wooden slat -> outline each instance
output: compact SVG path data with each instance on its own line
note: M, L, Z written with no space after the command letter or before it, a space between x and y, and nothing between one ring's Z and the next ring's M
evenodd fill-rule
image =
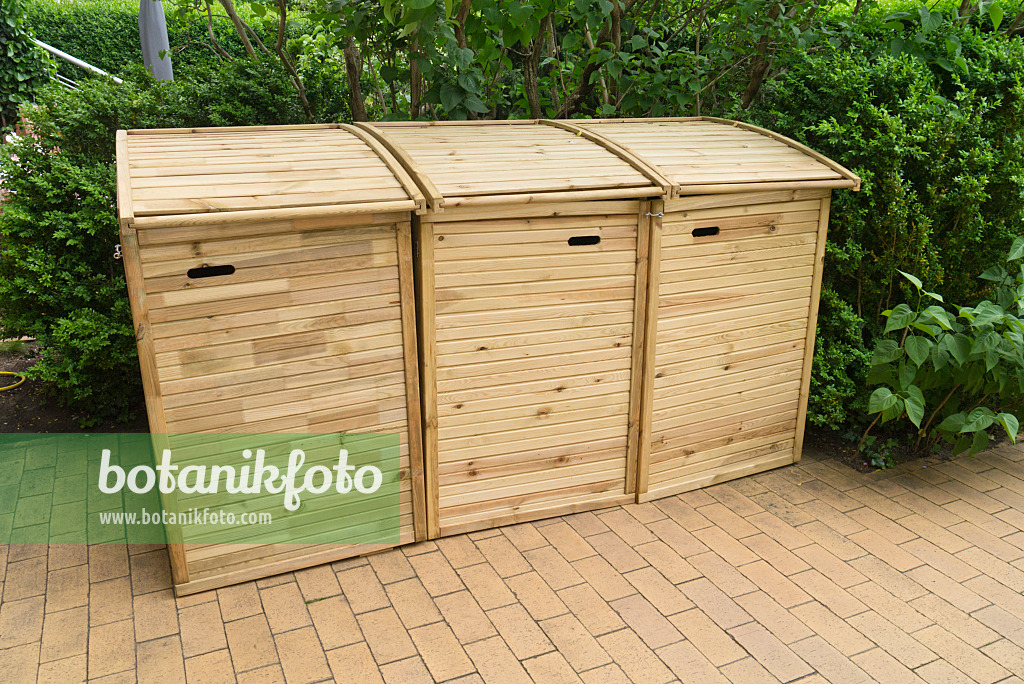
M810 306L804 351L803 379L800 391L797 431L794 448L794 460L799 461L802 455L802 451L810 386L810 377L812 371L817 319L824 265L824 256L827 239L827 231L830 208L830 197L825 197L821 202L816 252Z
M400 299L403 345L403 355L407 410L406 414L409 436L411 485L413 498L413 512L415 537L418 542L428 538L427 511L424 464L419 357L417 334L415 278L414 273L414 257L411 222L404 222L397 225L397 248L399 260Z
M427 208L435 212L443 212L444 204L444 198L428 175L424 173L409 154L384 131L370 124L357 121L354 125L376 138L379 143L396 158L419 188L426 201Z

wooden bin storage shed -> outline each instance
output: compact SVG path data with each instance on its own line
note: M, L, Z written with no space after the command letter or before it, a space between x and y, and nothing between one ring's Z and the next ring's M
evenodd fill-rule
M581 122L582 127L629 150L658 169L674 186L655 213L662 214L652 224L644 373L644 396L636 498L643 501L739 477L797 461L801 454L831 192L835 188L859 189L860 179L850 171L796 142L760 128L726 120L707 118Z
M153 432L400 432L403 472L402 542L663 496L799 460L831 189L860 187L851 172L791 140L749 125L709 118L682 119L397 123L119 133L118 188L123 250ZM198 590L365 552L368 548L253 547L249 549L171 547L178 591Z
M860 185L855 175L797 143L761 129L722 119L691 119L361 124L404 164L427 198L428 212L413 218L419 246L419 304L428 524L431 537L659 496L789 463L799 458L830 190Z
M150 428L153 433L398 432L401 446L401 543L425 538L417 360L410 218L425 206L422 195L398 162L366 132L347 126L326 126L120 131L117 138L119 212L122 249L139 348ZM256 545L171 545L169 549L176 591L185 594L373 551L367 546Z

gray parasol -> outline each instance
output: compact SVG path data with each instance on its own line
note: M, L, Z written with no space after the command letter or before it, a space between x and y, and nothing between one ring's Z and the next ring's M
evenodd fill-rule
M173 73L164 10L160 0L140 0L139 23L139 31L144 63L148 70L159 80L173 80Z

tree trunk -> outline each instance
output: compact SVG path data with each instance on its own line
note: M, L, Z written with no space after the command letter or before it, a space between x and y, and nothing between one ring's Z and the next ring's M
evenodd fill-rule
M462 48L468 47L468 44L465 31L465 26L471 7L472 0L462 0L458 11L456 14L454 31L458 46Z
M243 22L235 10L232 0L220 0L221 5L225 10L229 18L232 22L246 52L252 59L256 59L256 54L249 39Z
M567 118L579 110L589 96L594 87L591 81L591 77L603 64L591 62L584 69L580 77L577 87L567 95L557 113L558 118ZM605 24L599 33L595 41L598 46L611 40L612 29L610 24ZM627 0L621 12L622 17L629 15L632 9L638 4L639 0Z
M543 43L544 25L542 21L540 33L530 43L530 50L524 61L523 73L525 94L529 107L531 117L535 119L544 118L540 99L539 84L539 67L541 48Z
M346 74L350 93L349 97L350 111L352 115L353 121L368 121L360 81L362 73L362 64L358 49L352 36L348 36L346 45L343 51L344 57Z
M770 36L766 34L761 37L756 46L756 56L751 67L750 78L742 97L741 105L743 109L749 108L764 82L771 61L767 52L770 41ZM774 1L768 15L769 22L773 23L779 16L781 9L780 3Z
M419 70L416 56L418 52L418 38L414 35L410 43L409 53L410 75L410 119L414 120L419 118L420 112L421 87Z

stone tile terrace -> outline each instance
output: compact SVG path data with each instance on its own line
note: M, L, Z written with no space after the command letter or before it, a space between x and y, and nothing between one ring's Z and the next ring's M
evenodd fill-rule
M1006 446L970 459L920 461L886 473L860 474L834 462L808 456L801 464L642 505L632 505L447 538L188 597L173 598L165 549L113 547L0 547L0 682L320 682L387 683L448 682L637 682L897 682L1020 682L1024 673L1024 448Z

